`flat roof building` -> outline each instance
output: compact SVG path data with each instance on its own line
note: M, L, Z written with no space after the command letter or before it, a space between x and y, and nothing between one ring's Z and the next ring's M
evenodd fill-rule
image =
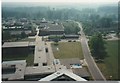
M35 46L35 42L5 42L2 47L3 48L7 48L12 47L10 48L15 47L22 47Z
M61 23L57 24L59 23L41 23L39 27L40 27L40 31L39 35L41 36L52 35L63 35L64 33L64 28Z
M20 80L24 79L24 74L26 67L26 60L18 60L16 61L3 61L2 64L2 80ZM14 70L14 72L12 71L10 70ZM5 73L4 74L4 72L5 72Z
M23 57L27 57L29 54L34 52L35 46L35 42L5 42L2 46L2 59L3 61L6 60L14 58Z
M2 47L4 48L15 47L27 47L29 44L29 42L5 42Z

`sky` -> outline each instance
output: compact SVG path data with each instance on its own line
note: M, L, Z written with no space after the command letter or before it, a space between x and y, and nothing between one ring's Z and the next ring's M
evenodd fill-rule
M74 3L72 2L77 3L97 3L95 2L100 3L108 2L113 3L111 2L116 3L120 0L2 0L2 2L53 2L51 3L55 2L59 2L63 3L61 2L66 3L64 2L70 3Z

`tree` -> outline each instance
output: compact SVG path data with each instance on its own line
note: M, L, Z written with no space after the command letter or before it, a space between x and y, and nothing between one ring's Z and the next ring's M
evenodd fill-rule
M55 45L58 45L58 43L60 39L57 35L56 35L54 39Z
M21 38L26 38L27 36L25 32L23 32L25 31L21 32Z
M16 34L15 36L16 40L18 40L22 37L21 36L20 34Z
M105 17L101 18L99 22L101 25L101 27L106 28L110 28L112 24L112 19L108 17Z
M116 35L119 39L120 37L120 32L118 31L117 30Z
M105 45L105 41L103 39L101 34L99 33L93 36L92 37L89 42L92 55L93 56L97 59L100 60L100 59L104 59L106 56L106 50L105 52L106 49L104 45Z
M2 40L7 40L11 39L11 35L9 31L4 31L6 32L2 32Z
M80 30L80 28L76 26L74 30L75 30L75 34L79 34L78 33Z

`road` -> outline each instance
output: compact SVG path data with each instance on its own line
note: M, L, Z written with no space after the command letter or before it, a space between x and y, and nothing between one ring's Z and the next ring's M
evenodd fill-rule
M103 76L101 72L97 66L92 56L91 55L90 51L88 46L87 39L83 31L82 25L78 22L77 22L81 30L80 33L81 33L81 37L80 40L81 38L81 43L84 55L84 57L87 63L88 67L89 70L94 80L99 81L97 80L104 81L106 80L104 76Z

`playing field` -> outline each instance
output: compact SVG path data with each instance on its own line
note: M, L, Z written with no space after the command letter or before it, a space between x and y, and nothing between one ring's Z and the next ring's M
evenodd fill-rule
M68 58L78 58L83 59L83 54L81 44L80 42L59 42L58 45L54 45L54 43L52 43L52 48L55 58L61 59Z
M106 50L108 54L108 56L105 60L104 63L97 63L100 69L105 77L110 80L112 79L113 80L117 80L118 78L118 50L119 48L120 50L120 46L118 49L118 42L119 41L107 41L106 47L107 49ZM119 42L120 44L120 41Z

